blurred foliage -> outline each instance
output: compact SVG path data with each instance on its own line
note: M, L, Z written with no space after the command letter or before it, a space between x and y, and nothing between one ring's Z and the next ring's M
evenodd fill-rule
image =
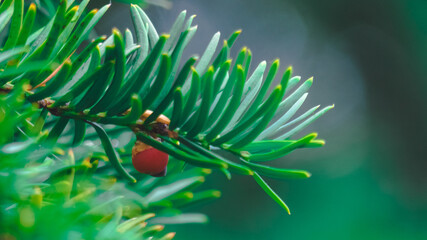
M215 190L194 191L211 171L206 169L196 168L183 171L181 162L173 161L169 164L170 173L165 178L155 178L147 175L139 176L138 183L133 184L114 177L115 173L108 165L106 155L99 151L99 146L90 143L71 149L66 152L57 146L52 148L41 144L48 135L48 131L40 131L43 124L49 124L53 121L49 117L45 123L43 118L47 110L41 110L25 101L24 92L28 85L19 83L6 95L2 94L0 100L1 113L0 118L2 132L0 158L0 205L1 209L0 238L5 239L81 239L117 239L121 238L138 239L171 239L175 233L162 234L163 224L196 222L203 223L207 221L206 215L195 213L182 213L181 208L194 204L219 197L220 193ZM128 136L120 138L121 143L129 144L131 138ZM64 135L59 141L66 140L68 136ZM128 159L124 164L129 165Z

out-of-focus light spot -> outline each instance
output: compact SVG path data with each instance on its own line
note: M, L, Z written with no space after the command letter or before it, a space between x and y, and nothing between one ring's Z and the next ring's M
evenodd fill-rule
M29 207L25 207L21 209L19 213L20 221L21 226L25 228L30 228L34 226L35 220L35 216L33 210Z

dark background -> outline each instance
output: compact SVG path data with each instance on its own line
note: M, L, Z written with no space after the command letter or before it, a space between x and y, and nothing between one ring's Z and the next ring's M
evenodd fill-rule
M176 239L417 239L427 239L427 137L427 80L425 76L427 63L427 1L367 0L358 1L270 0L266 1L244 0L175 0L171 10L151 6L146 10L159 32L168 32L174 20L181 10L187 9L188 16L194 14L198 15L193 23L198 25L198 31L187 50L187 56L203 51L215 31L221 31L223 40L236 29L244 29L234 48L234 55L243 45L252 49L254 64L266 59L270 63L276 58L281 58L281 70L292 64L295 74L305 79L314 76L314 82L303 111L319 104L325 106L334 103L336 107L303 132L315 131L319 133L319 137L327 140L325 147L319 149L299 150L276 164L283 167L307 169L314 175L308 180L279 181L268 180L291 208L292 216L288 215L276 204L248 177L234 176L230 182L219 174L210 177L208 184L223 191L223 197L219 200L187 211L203 211L210 216L210 224L173 226L168 228L178 232ZM99 32L108 34L113 26L123 30L131 25L128 6L114 3L109 15L103 19L103 25L98 27Z

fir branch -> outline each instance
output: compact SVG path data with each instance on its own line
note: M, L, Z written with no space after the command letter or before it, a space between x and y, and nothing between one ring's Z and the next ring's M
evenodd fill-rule
M290 139L333 107L333 105L316 112L316 107L293 119L294 115L302 105L313 80L309 79L292 91L301 78L293 75L290 67L283 73L281 81L272 92L268 93L278 73L279 61L275 60L266 73L266 62L261 62L255 70L251 73L252 52L246 47L239 51L234 62L230 57L230 49L242 31L236 31L224 42L223 46L216 55L220 34L215 33L198 63L195 57L189 58L180 70L183 51L197 30L197 26L192 26L193 16L187 17L185 10L180 14L168 34L159 36L155 28L143 10L138 5L131 5L130 10L136 34L136 43L130 30L123 35L115 28L111 36L98 38L85 47L80 46L111 5L107 5L98 10L93 10L83 16L88 0L82 1L78 7L74 6L74 1L61 0L50 21L37 31L21 28L24 15L27 23L32 21L35 9L33 5L24 14L21 0L7 0L0 5L1 32L7 24L11 29L0 53L0 89L7 98L18 87L29 79L34 88L25 87L25 103L37 105L44 113L49 112L50 123L57 123L52 127L37 128L42 132L48 130L48 135L37 140L49 149L63 137L73 137L67 146L76 146L83 141L88 131L84 125L88 123L96 129L110 163L122 177L133 182L140 178L131 176L120 160L121 155L113 146L108 131L101 124L123 126L133 132L138 140L177 159L195 166L218 169L229 176L229 172L253 176L258 184L277 202L288 211L287 207L259 175L284 178L291 175L310 176L304 172L273 168L254 163L279 159L296 149L322 146L324 142L316 139L317 134L310 134L298 140ZM74 120L76 131L65 131L68 121ZM51 13L55 5L51 2L46 6L36 6ZM32 136L20 127L20 132L27 137ZM26 120L25 127L31 129L31 121ZM40 60L45 61L44 67L37 66ZM213 152L210 148L219 148L219 153ZM227 152L236 157L225 157ZM46 158L49 154L44 154L40 159ZM121 218L118 211L116 218ZM84 49L78 53L77 48Z

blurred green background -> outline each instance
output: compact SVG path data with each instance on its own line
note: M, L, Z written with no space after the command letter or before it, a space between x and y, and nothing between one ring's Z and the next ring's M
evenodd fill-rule
M223 196L220 200L187 211L199 210L211 216L210 224L204 225L169 226L169 230L178 232L176 239L373 239L427 239L427 102L427 1L417 0L372 0L350 1L328 0L323 1L307 0L174 0L172 9L167 9L151 6L147 11L160 32L167 32L180 11L186 9L189 14L198 14L195 23L199 25L198 32L187 50L187 56L203 52L213 33L220 31L224 39L233 31L240 28L244 30L234 49L234 53L243 46L248 46L253 52L255 63L266 60L270 63L277 57L281 59L281 70L292 64L295 73L305 79L314 76L314 85L311 90L304 110L318 104L325 106L334 102L336 107L304 132L317 131L320 137L327 140L326 146L319 149L298 150L275 164L285 167L309 170L313 175L311 179L285 182L268 180L290 207L293 214L289 216L262 191L250 177L233 176L233 180L227 181L220 173L210 177L207 184L222 190ZM98 32L109 33L114 25L122 30L131 26L128 7L114 2L112 10L98 28Z

